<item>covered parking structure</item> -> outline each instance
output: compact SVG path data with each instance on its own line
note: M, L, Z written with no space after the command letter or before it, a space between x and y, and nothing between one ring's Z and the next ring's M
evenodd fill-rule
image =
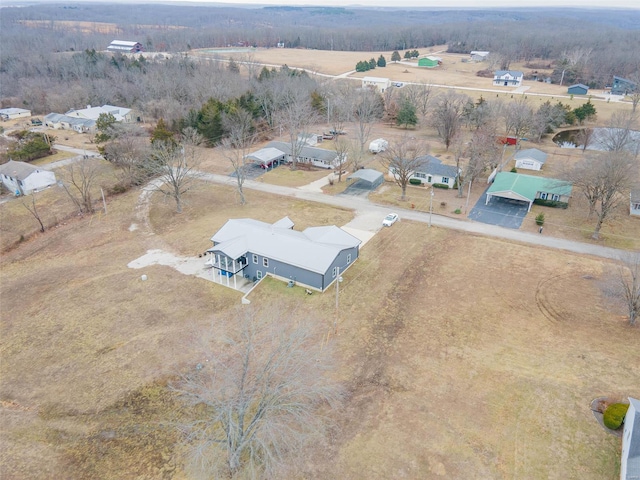
M265 169L276 165L276 166L285 161L286 153L274 147L265 147L250 154L245 157L248 160Z
M384 182L384 174L374 169L361 169L356 171L347 177L347 182L352 181L351 186L357 185L358 187L363 189L374 190Z
M572 188L571 184L560 180L549 178L525 175L509 172L501 172L497 174L493 183L486 193L485 205L489 204L490 200L495 197L528 203L527 213L531 210L532 205L536 199L567 203L571 194Z

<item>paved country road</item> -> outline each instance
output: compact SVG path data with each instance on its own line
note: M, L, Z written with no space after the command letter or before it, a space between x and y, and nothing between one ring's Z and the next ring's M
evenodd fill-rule
M628 251L563 239L490 225L432 214L431 220L432 226L455 229L471 233L499 238L578 253L613 259L618 259ZM413 210L376 204L365 198L357 197L333 196L306 190L302 188L296 188L273 185L257 181L246 180L244 184L245 189L255 190L273 194L282 195L355 210L357 212L369 215L373 213L378 214L381 222L383 217L392 210L399 214L401 218L429 224L430 213L420 212ZM222 175L207 173L203 172L201 178L206 181L236 187L235 179Z

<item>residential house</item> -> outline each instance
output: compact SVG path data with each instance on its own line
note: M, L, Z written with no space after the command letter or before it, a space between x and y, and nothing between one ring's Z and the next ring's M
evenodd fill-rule
M141 43L135 41L131 41L113 40L107 48L107 50L111 52L128 53L136 53L143 52L144 49Z
M520 71L513 71L499 70L494 73L493 85L498 86L513 86L517 87L521 85L523 80L523 73Z
M347 159L347 154L338 155L337 151L306 146L302 146L297 157L297 162L310 164L316 167L328 169L334 169L345 163ZM285 154L285 162L289 163L293 163L291 144L285 142L275 141L268 144L266 148L274 148Z
M546 200L567 203L571 195L572 185L564 181L550 178L540 177L509 172L499 172L495 177L493 183L486 193L486 199L485 204L488 204L492 198L496 197L500 198L520 201L528 203L528 211L530 211L532 205L536 199Z
M521 150L514 155L515 162L515 167L518 169L523 168L521 169L535 170L539 171L545 163L548 156L546 153L534 148Z
M620 95L626 95L635 92L638 87L638 83L621 77L614 76L613 83L611 89L611 94Z
M419 158L420 164L412 174L410 178L420 180L421 183L430 185L437 184L446 184L449 188L453 188L460 172L453 166L442 164L441 160L430 155L426 155ZM395 177L395 172L392 166L389 171L390 175Z
M568 88L568 94L573 95L587 95L588 93L589 87L583 84L576 84L569 87Z
M640 189L636 189L638 190L632 190L630 193L630 215L636 216L640 216Z
M272 224L252 219L231 219L212 237L213 247L207 251L214 281L233 288L237 288L238 278L256 281L268 275L285 281L289 281L317 291L324 291L358 258L360 240L336 226L310 227L301 232L293 230L294 224L287 216Z
M4 121L16 119L24 117L31 117L31 111L26 109L16 108L5 108L0 110L0 120Z
M476 62L480 62L485 61L488 57L490 53L491 52L485 51L471 51L470 54L470 60Z
M4 186L16 195L28 195L32 193L56 184L56 178L54 173L48 170L43 169L24 162L10 160L10 161L0 166L0 178Z
M438 66L442 64L442 60L440 57L432 56L425 56L427 57L420 58L418 61L418 66L421 67L433 68Z
M384 182L384 174L374 169L368 169L362 168L355 171L347 177L347 183L351 182L351 186L357 186L358 189L369 190L373 191Z
M97 107L92 107L91 105L87 105L86 109L70 110L64 114L68 116L85 119L97 120L101 114L112 114L117 122L128 123L133 120L132 111L131 109L109 105L105 105Z
M391 82L388 78L372 77L366 76L362 78L362 88L375 88L382 93L391 86Z
M43 123L46 127L54 129L62 129L73 130L79 133L86 133L95 132L96 128L96 120L84 119L56 113L50 113L44 117Z
M624 426L622 438L622 447L620 477L621 480L636 480L640 479L640 400L629 397L630 404L624 419Z

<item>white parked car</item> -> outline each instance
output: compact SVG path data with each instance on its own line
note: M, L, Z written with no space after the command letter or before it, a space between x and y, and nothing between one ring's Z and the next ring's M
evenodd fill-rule
M382 223L383 226L391 227L398 219L398 215L394 213L389 213L384 219Z

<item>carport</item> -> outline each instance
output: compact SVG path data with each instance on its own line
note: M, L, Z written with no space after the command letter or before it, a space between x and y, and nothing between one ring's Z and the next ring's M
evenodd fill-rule
M261 167L266 169L274 165L278 165L285 160L286 153L276 148L271 147L267 147L256 151L246 156L245 158L255 163Z
M384 175L379 171L372 169L361 169L356 171L347 177L347 182L352 181L351 186L357 185L359 188L366 189L373 191L384 182Z
M495 197L527 203L527 213L531 210L532 205L537 198L554 201L567 201L571 194L572 186L567 182L549 178L526 175L509 172L501 172L496 175L494 182L486 192L485 206L489 204L491 198Z

